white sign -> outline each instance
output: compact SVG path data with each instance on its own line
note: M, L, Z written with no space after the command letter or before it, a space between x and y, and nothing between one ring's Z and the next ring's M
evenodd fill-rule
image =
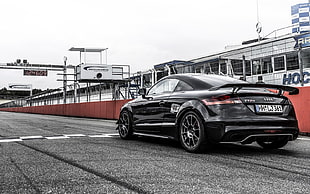
M9 84L8 90L13 91L31 91L32 89L32 85L30 84L26 84L28 85L24 84Z
M82 64L77 67L77 80L81 81L85 80L86 81L96 81L115 80L122 80L123 78L123 68L110 65L94 64Z

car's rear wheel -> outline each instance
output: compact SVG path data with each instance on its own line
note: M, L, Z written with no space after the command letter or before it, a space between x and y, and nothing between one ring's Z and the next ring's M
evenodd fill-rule
M132 128L132 119L131 114L127 111L125 110L121 112L119 120L118 127L119 134L122 139L128 139L132 138L133 131Z
M204 147L205 135L204 126L202 120L198 114L192 111L188 111L190 112L185 113L182 118L179 126L180 134L180 140L181 144L186 151L191 152L198 152L203 151Z
M287 138L280 138L282 139L277 139L269 141L259 140L256 141L258 145L259 145L265 149L277 149L285 146L288 142Z

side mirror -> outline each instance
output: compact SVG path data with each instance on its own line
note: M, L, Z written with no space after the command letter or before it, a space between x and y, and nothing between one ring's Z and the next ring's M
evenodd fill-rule
M146 88L141 88L140 90L139 88L138 94L142 96L142 98L145 98L147 92Z

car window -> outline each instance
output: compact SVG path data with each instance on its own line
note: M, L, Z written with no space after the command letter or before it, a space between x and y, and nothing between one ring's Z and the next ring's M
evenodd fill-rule
M175 90L175 92L182 91L189 91L193 90L193 87L183 81L179 81L179 82L176 87Z
M213 75L206 76L202 76L200 75L196 77L200 78L199 79L206 83L206 85L205 89L208 89L215 86L219 86L231 83L248 83L241 80L234 79L230 77L220 76L211 76Z
M179 81L180 80L174 79L166 79L161 81L156 84L149 90L148 95L157 95L165 93L169 93L173 92Z

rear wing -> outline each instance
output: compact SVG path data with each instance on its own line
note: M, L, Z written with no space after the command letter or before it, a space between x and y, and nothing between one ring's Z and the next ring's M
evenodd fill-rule
M299 94L299 89L294 87L288 86L277 85L269 84L260 84L242 83L238 83L234 84L227 84L220 86L213 87L209 90L217 90L221 88L233 88L232 93L236 93L242 88L247 87L258 88L273 89L277 91L278 95L282 95L284 92L288 92L290 96L291 95L295 95Z

